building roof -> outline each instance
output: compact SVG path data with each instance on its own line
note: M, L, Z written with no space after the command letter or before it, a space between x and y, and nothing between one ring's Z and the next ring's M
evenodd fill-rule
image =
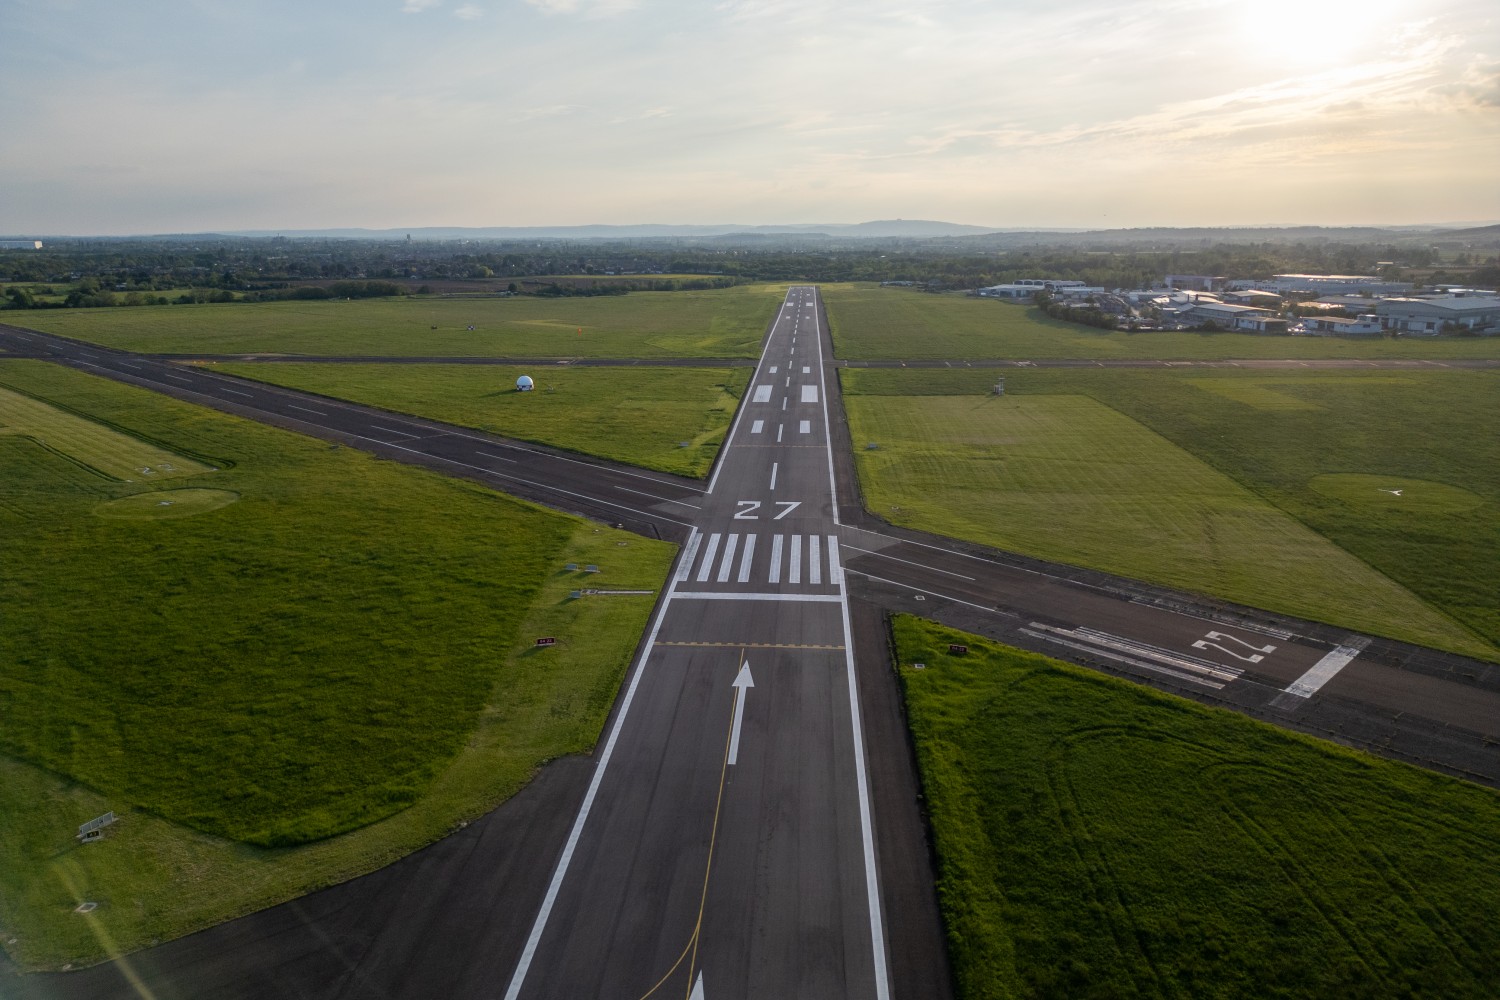
M1463 295L1424 298L1406 297L1396 297L1383 299L1376 303L1379 309L1420 310L1424 308L1452 314L1459 314L1500 310L1500 297L1478 296Z

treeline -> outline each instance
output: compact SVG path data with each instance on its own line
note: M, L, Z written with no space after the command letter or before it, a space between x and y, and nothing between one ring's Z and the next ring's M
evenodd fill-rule
M245 295L245 299L251 301L357 299L401 296L409 293L406 288L393 282L376 280L350 280L333 282L326 286L316 285L300 285L292 287L259 290Z
M1103 329L1118 329L1118 318L1092 305L1071 305L1053 300L1044 293L1035 296L1034 304L1052 318Z
M85 279L62 297L50 286L11 285L4 293L4 308L13 309L91 308L258 301L356 299L398 296L408 294L407 290L396 283L384 281L338 281L325 286L305 285L275 289L265 289L239 294L224 288L192 288L175 295L171 295L135 290L121 292L103 288L93 279Z

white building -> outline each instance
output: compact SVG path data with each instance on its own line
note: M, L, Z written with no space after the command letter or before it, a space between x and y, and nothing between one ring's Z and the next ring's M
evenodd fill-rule
M1375 294L1400 294L1412 291L1413 285L1408 282L1392 282L1373 276L1301 274L1278 274L1269 282L1260 283L1262 287L1284 294L1290 293L1323 295L1332 294L1354 294L1364 292Z
M975 294L982 297L1012 300L1029 300L1039 291L1044 290L1035 286L1013 283L1009 284L999 284L978 289Z
M1371 314L1364 314L1355 319L1329 316L1306 317L1300 321L1305 332L1323 336L1380 336L1384 331L1378 316Z
M1250 332L1283 334L1287 332L1287 324L1274 311L1255 307L1235 305L1201 299L1180 313L1179 317L1189 322L1200 324L1212 323L1220 329Z
M1422 335L1437 335L1459 327L1476 332L1500 332L1500 297L1461 294L1429 297L1394 297L1381 300L1376 305L1376 311L1383 328L1397 332Z

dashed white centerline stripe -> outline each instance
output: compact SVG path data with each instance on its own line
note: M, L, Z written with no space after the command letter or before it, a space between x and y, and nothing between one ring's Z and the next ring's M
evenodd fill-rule
M418 435L401 430L389 428L377 425L370 425L370 429L387 433L391 433L412 438L418 437Z
M292 409L322 417L328 417L327 413L294 404L287 404L289 409Z
M224 391L228 393L239 395L248 398L254 398L252 394L250 393L225 387Z
M770 477L770 491L774 491L776 487L776 483L779 469L779 463L773 462Z

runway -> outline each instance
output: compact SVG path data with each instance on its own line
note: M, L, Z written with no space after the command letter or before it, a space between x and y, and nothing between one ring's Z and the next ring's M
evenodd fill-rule
M821 301L813 288L792 288L779 312L708 484L616 466L473 431L11 328L0 328L1 346L438 470L684 544L594 759L555 763L534 786L466 830L379 873L131 957L131 969L159 998L285 995L357 997L944 997L950 988L917 789L882 614L903 610L1303 730L1500 786L1500 667L889 526L862 510ZM68 975L0 977L0 994L32 997L137 996L121 964Z

